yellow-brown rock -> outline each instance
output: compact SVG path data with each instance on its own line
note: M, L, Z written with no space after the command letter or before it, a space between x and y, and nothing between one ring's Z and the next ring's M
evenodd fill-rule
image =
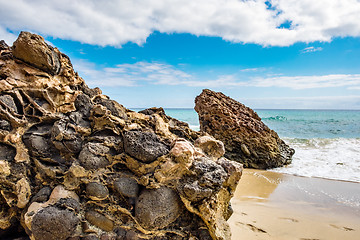
M222 143L208 136L197 139L204 134L192 130L184 123L165 115L163 109L152 108L138 113L129 110L101 93L100 89L90 89L74 70L68 57L44 42L43 37L23 31L11 49L0 40L0 228L0 239L24 237L29 236L31 240L73 239L148 239L158 240L173 239L230 239L230 230L226 221L230 215L229 203L242 172L242 165L223 158L224 152Z

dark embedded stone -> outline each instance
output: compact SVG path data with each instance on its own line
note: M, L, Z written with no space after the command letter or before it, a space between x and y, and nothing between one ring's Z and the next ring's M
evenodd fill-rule
M51 147L52 145L51 140L38 135L34 135L36 134L28 136L25 135L24 138L24 142L26 146L30 151L30 154L35 157L51 157Z
M80 163L85 169L90 170L95 169L102 168L106 167L109 163L109 162L105 156L105 154L109 153L111 149L107 147L100 143L94 143L90 142L86 144L85 145L79 155L79 161Z
M0 120L0 129L3 130L7 131L11 131L12 129L10 122L9 122L6 120Z
M168 146L163 143L158 139L157 135L152 132L130 131L124 133L124 144L125 152L131 156L144 162L151 162L155 160L159 157L168 153L169 151Z
M79 112L72 112L69 116L69 118L72 122L81 127L86 128L91 128L91 123L85 119L84 120L83 114L82 114Z
M123 152L123 141L122 137L118 135L111 130L109 129L104 129L106 130L99 131L94 133L91 138L93 142L94 141L97 141L102 142L109 146L109 145L114 147L118 152Z
M81 94L79 95L78 95L75 101L75 105L76 109L86 117L89 117L90 115L90 111L93 107L93 105L89 96L85 94Z
M68 210L61 210L55 207L51 206L45 208L37 213L33 218L31 225L31 229L35 240L64 240L72 236L75 231L76 227L79 222L79 220L76 215L72 212Z
M184 185L183 190L185 197L191 201L196 202L204 199L210 197L213 192L213 190L208 188L201 187L197 182L195 182L191 184L188 183Z
M195 161L192 167L192 171L193 170L199 175L204 175L205 173L214 171L222 167L220 166L213 161L203 158L202 161Z
M9 47L4 40L0 40L0 50L5 50L9 49Z
M50 161L56 163L64 163L64 159L61 156L59 152L55 147L51 140L51 134L52 124L45 123L43 124L35 125L28 130L23 136L23 141L29 152L32 157L39 157L45 160Z
M126 236L127 230L126 230L122 228L117 228L113 231L117 234L117 240L125 240Z
M166 115L165 112L165 110L161 107L154 107L146 109L145 109L138 112L146 115L150 115L157 114L163 117L166 117L164 118L169 120L173 119L171 117Z
M194 176L190 176L183 179L185 185L180 185L178 189L180 193L182 193L188 200L196 202L202 200L211 196L212 194L220 189L225 181L228 177L227 173L221 166L210 160L204 158L200 161L195 161L191 169L195 172Z
M82 237L82 240L101 240L95 235L87 235L89 236Z
M151 229L161 229L167 226L176 220L179 216L182 210L182 206L181 201L179 197L175 191L167 187L162 187L158 189L146 189L141 192L139 197L136 203L135 210L135 217L144 228Z
M8 108L16 113L17 113L18 110L13 98L9 95L4 95L0 96L0 102L6 106Z
M2 143L0 143L0 160L13 161L16 155L16 149L13 147L9 145Z
M80 240L80 237L78 236L73 236L75 237L71 237L66 240Z
M216 189L216 188L220 188L224 182L227 176L227 174L220 166L217 170L205 173L200 179L199 182L200 185L206 187L210 187Z
M51 193L51 188L49 187L44 187L40 189L39 192L37 192L31 200L31 202L44 202L48 200Z
M43 98L39 98L35 97L34 99L33 97L34 102L40 106L43 107L49 106L49 102L45 99Z
M101 88L100 90L98 87L93 88L89 88L86 84L84 84L81 86L82 91L91 98L95 97L97 95L102 94Z
M67 209L76 213L78 213L79 212L81 207L79 202L76 199L72 198L61 198L56 204L57 207L61 209Z
M208 230L203 228L202 228L198 230L198 236L199 240L213 240L213 239L210 234Z
M106 198L109 194L107 187L100 183L95 182L91 182L86 185L86 193L88 197L94 200L102 200Z
M100 236L100 240L116 240L116 237L112 235L107 234L103 234Z
M125 120L128 119L125 109L123 106L112 100L100 98L96 98L98 99L95 99L95 103L105 106L109 111L110 109L111 114L118 117L125 119Z
M85 217L88 222L92 224L105 231L112 231L114 227L114 223L109 219L105 216L95 211L88 211L85 213Z
M126 235L124 240L138 240L139 238L135 231L129 230L131 231L127 231Z
M51 134L51 138L54 145L57 149L63 152L70 153L78 153L81 151L83 142L80 134L78 134L74 128L70 123L63 119L60 120L56 122L55 122L52 128Z
M134 198L138 196L139 188L139 186L136 180L132 178L122 177L120 178L118 178L114 183L114 188L117 192L126 197Z
M10 238L4 237L6 238L1 238L1 240L32 240L30 238L26 236L21 236L23 237L14 237L16 238L12 237L8 237Z
M147 108L149 109L145 109L138 112L144 114L147 115L151 115L157 113L158 109L156 108Z
M224 169L219 165L212 161L211 160L203 159L202 161L198 161L194 162L193 166L193 170L195 171L198 176L202 176L199 179L199 184L204 187L213 188L211 189L216 189L220 188L228 176Z

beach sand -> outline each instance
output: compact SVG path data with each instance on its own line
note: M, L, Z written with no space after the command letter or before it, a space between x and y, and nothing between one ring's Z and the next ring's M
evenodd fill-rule
M240 181L234 197L231 201L234 212L232 216L228 221L231 227L233 240L250 239L250 240L263 239L289 240L294 239L310 240L321 239L331 240L332 239L351 240L360 239L360 183L347 182L315 178L308 178L266 171L245 169L242 177Z

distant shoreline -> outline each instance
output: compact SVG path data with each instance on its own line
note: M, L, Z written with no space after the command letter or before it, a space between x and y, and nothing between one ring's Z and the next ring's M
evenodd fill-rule
M277 109L273 108L269 109L263 108L254 108L253 111L262 110L270 111L272 110L276 111L287 110L292 111L290 110L301 111L360 111L360 109ZM163 109L168 110L166 109L175 110L194 110L195 112L194 108L188 107L173 107L175 108L169 107L163 107ZM130 107L129 109L134 111L143 110L148 108L150 107Z

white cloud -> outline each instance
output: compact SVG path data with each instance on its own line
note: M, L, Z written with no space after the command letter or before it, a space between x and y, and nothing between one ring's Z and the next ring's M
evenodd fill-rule
M113 67L100 67L85 61L74 61L75 68L86 81L89 85L98 86L137 86L146 83L156 85L182 85L192 87L204 87L208 88L223 87L262 87L260 88L271 87L286 88L299 90L304 89L346 87L350 90L355 90L360 88L360 74L336 74L322 75L300 76L288 76L256 77L236 74L220 75L214 79L206 80L200 79L192 74L180 69L175 66L164 63L154 62L137 62L133 64L120 64Z
M304 53L308 53L313 52L321 51L324 49L321 47L314 47L313 46L305 48L300 52Z
M228 75L217 77L219 78L215 80L201 81L185 81L181 83L188 86L209 87L224 87L228 86L239 87L262 87L260 88L271 87L286 88L298 90L307 89L323 88L346 87L349 89L356 89L360 88L360 74L337 74L323 75L301 76L279 76L263 78L264 77L251 77L247 80L238 80L244 78L233 73L233 75Z
M16 40L17 36L7 31L0 26L0 40L5 40L6 44L7 43L10 47L15 40Z
M79 72L80 76L84 78L85 79L87 84L93 87L104 86L112 86L112 84L115 86L128 86L126 87L135 86L136 82L131 79L126 78L126 77L119 74L117 72L107 71L104 69L96 69L98 68L95 64L91 63L81 60L74 60L73 63L75 70Z
M286 46L297 42L330 41L333 37L360 36L360 2L356 0L270 0L272 7L268 7L265 0L196 0L141 0L77 1L69 0L55 1L35 0L31 1L19 0L0 0L0 38L12 38L5 30L9 29L14 31L23 30L29 30L58 38L74 40L90 44L120 46L126 42L143 43L152 32L157 31L168 33L188 33L205 36L217 36L232 42L255 43L265 46L269 45ZM279 27L284 23L291 23L289 28Z
M257 72L267 70L264 68L249 68L245 69L241 69L240 72Z
M74 61L75 68L90 86L137 86L146 82L150 84L161 85L181 85L188 79L192 78L190 74L175 68L174 66L162 63L154 62L151 63L147 62L139 62L132 64L120 64L113 67L98 68L96 65L85 61Z

